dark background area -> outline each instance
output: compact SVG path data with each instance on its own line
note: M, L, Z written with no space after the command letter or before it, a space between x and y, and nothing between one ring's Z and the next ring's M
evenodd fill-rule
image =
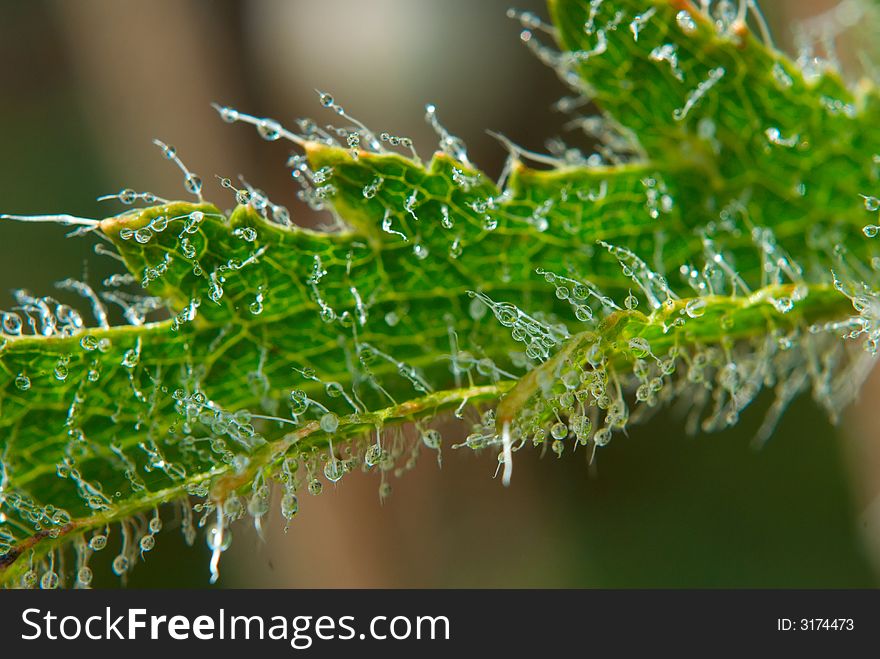
M331 92L347 111L373 128L411 137L424 157L437 142L423 120L425 102L436 103L442 123L467 142L471 159L496 177L506 153L484 130L500 131L528 149L543 150L544 139L564 133L564 118L550 108L564 88L518 41L519 25L504 16L510 0L264 0L242 1L101 0L0 2L0 211L11 213L67 212L92 218L117 213L121 206L95 202L95 197L129 186L171 198L184 197L181 175L150 142L154 136L175 145L181 158L206 181L206 196L222 206L232 203L213 177L243 175L277 202L291 206L296 223L313 226L322 220L294 202L295 188L285 168L286 146L262 142L249 127L223 124L209 105L212 100L289 123L301 115L330 120L317 102L314 87ZM516 475L509 490L493 479L495 457L445 449L442 469L425 453L415 471L392 481L394 494L380 505L377 478L354 473L316 498L302 495L300 513L286 534L276 508L263 544L244 521L232 529L236 539L222 560L220 586L303 587L364 586L496 587L517 586L673 587L748 586L835 587L876 586L863 526L875 482L855 439L844 440L808 400L797 401L765 448L755 452L749 443L770 400L764 396L734 431L686 438L682 420L666 414L614 441L588 470L583 452L561 459L527 450L517 454ZM37 294L56 294L53 282L70 276L95 282L118 270L116 262L92 252L93 239L65 238L63 226L0 223L0 308L11 306L11 288L26 288ZM207 586L208 556L202 535L194 549L186 548L169 512L155 550L129 576L130 587ZM810 12L812 3L770 3L776 25L786 25L794 10ZM118 586L108 566L111 549L93 562L97 585ZM874 426L859 415L848 435L873 441ZM515 4L545 15L540 1Z

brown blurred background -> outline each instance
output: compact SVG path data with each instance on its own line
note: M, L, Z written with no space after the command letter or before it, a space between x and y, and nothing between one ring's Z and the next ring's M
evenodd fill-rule
M304 116L330 120L316 101L315 87L333 93L346 110L375 129L411 136L424 156L437 142L423 120L425 102L436 102L442 123L467 142L471 158L492 175L498 174L505 153L484 129L499 131L527 148L542 150L545 138L563 134L563 118L550 105L565 90L518 42L519 25L504 17L511 0L71 0L18 2L0 0L0 211L14 213L68 212L94 218L120 209L93 199L129 186L171 198L184 196L181 176L149 142L154 136L176 146L182 159L206 181L206 195L221 205L232 203L215 184L214 174L243 175L278 203L290 205L297 223L312 226L321 220L294 202L295 189L285 168L286 146L262 142L249 127L223 124L208 104L215 101L285 122ZM380 506L377 477L352 474L317 497L301 496L301 512L285 535L278 513L267 525L265 544L243 523L234 528L235 540L222 561L220 586L300 587L717 586L877 586L869 539L880 509L866 514L877 495L877 416L853 413L847 440L807 400L797 401L763 451L748 445L770 400L762 397L735 430L711 436L685 437L681 420L664 415L600 452L595 469L587 470L583 453L558 460L525 450L517 455L515 479L508 490L492 479L495 457L445 449L442 469L425 453L415 471L392 481L393 495ZM86 276L93 284L117 269L113 260L93 254L89 239L65 239L63 227L0 223L0 308L10 307L13 287L50 295L57 279ZM207 586L206 548L185 549L178 533L163 533L147 564L132 571L131 586ZM834 2L765 2L777 27ZM100 585L115 586L106 565L95 565ZM513 5L545 15L541 2L533 0ZM790 45L789 29L779 28L778 41ZM866 395L880 397L880 381Z

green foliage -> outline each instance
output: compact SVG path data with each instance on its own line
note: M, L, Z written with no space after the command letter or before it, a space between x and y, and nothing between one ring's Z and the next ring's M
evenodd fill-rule
M483 402L491 403L462 445L493 449L509 476L513 452L529 443L550 445L557 455L580 446L595 451L629 423L672 401L691 408L692 429L730 426L763 387L776 387L777 398L763 440L790 399L811 385L815 398L835 416L852 396L871 354L845 349L841 333L877 345L876 264L869 209L879 173L878 91L871 85L852 93L833 72L800 70L733 19L707 16L683 2L554 0L550 5L562 52L550 51L528 30L522 38L577 91L595 99L605 116L584 121L601 143L590 161L570 152L549 171L523 165L529 155L511 145L510 172L497 185L469 164L462 144L439 127L441 149L428 164L390 152L363 126L348 129L347 149L325 134L289 135L269 120L253 120L266 140L286 136L305 146L308 163L295 161L309 201L331 208L342 228L321 233L267 220L269 204L256 192L238 191L239 204L228 216L210 204L171 203L125 213L91 226L111 242L144 292L127 306L131 326L83 328L78 315L45 297L22 302L34 333L18 331L19 315L5 314L0 354L0 578L14 584L57 583L49 557L56 546L73 539L81 567L101 542L86 544L83 533L104 537L107 524L121 522L125 544L113 567L123 575L160 527L155 507L179 500L189 521L193 496L218 559L227 525L247 512L258 521L267 512L270 479L283 486L282 513L292 518L302 486L314 493L356 467L385 473L443 441L425 422L440 412ZM388 426L417 420L420 439L414 444ZM142 315L161 305L171 320L142 323ZM253 119L222 108L223 119Z

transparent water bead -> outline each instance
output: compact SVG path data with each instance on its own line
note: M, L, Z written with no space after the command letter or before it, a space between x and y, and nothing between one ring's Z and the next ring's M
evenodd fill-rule
M45 572L40 579L40 589L57 589L59 585L60 581L58 574L52 570Z
M339 420L336 414L329 412L322 416L319 423L321 430L327 433L335 433L339 425Z
M696 31L697 27L695 20L687 10L680 10L676 15L676 23L681 30L687 34L691 34Z
M297 496L291 492L286 492L282 497L280 505L281 513L286 520L291 520L298 512L299 505Z
M115 557L112 563L112 570L115 575L121 576L127 572L129 568L130 564L129 559L125 556L120 554Z
M106 547L107 543L107 536L102 534L93 536L88 543L90 549L94 551L101 551Z
M345 472L344 462L335 457L331 457L325 464L323 470L324 475L327 479L329 481L334 483L339 481L343 476Z

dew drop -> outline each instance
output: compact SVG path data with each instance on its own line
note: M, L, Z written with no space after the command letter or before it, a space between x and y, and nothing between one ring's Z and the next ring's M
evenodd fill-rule
M568 428L565 424L561 422L557 422L551 426L550 433L552 438L556 440L561 440L566 438L568 434Z
M419 242L416 242L413 247L413 252L419 260L423 260L427 258L429 254L429 251L427 247Z
M134 235L135 241L141 244L145 244L149 242L153 234L149 228L145 227L135 231Z
M577 305L575 308L575 315L578 320L582 322L587 322L593 319L593 314L592 310L589 306L585 305Z
M155 546L155 539L153 535L148 534L141 537L139 544L141 552L148 552L152 550Z
M421 434L421 438L425 446L430 449L436 450L440 448L442 440L442 437L439 431L435 429L430 429Z
M331 457L324 465L323 472L328 481L335 483L339 481L343 476L345 472L344 465L342 461L335 457Z
M31 382L29 378L23 374L19 374L15 380L15 387L22 391L28 391L31 387Z
M865 236L869 238L873 238L877 236L880 231L880 226L874 225L865 225L862 230Z
M80 585L85 586L90 585L93 579L93 574L92 570L87 566L83 566L85 567L80 568L77 574L77 581Z
M310 494L314 496L320 495L323 489L323 484L317 479L312 479L309 483L307 488Z
M184 186L186 190L192 194L198 195L202 189L202 181L198 175L190 173L185 177ZM195 211L191 216L191 217L195 215Z
M257 237L257 231L251 227L239 227L233 231L233 235L242 239L248 242L254 242Z
M257 131L261 138L268 141L274 141L279 139L281 132L281 126L276 121L269 119L264 119L257 124Z
M280 504L282 517L290 521L298 512L298 499L295 494L288 492L283 495Z
M107 542L107 535L94 535L89 541L89 547L94 551L99 551L103 550L106 546Z
M59 578L57 573L51 570L50 570L43 574L40 580L40 588L48 590L53 589L57 589L59 585Z
M639 358L646 358L651 352L650 345L647 340L641 337L634 337L629 340L628 344L634 355Z
M867 211L874 212L880 210L880 198L873 196L862 195L864 202L864 206Z
M681 30L687 34L691 34L697 30L697 26L691 14L686 10L681 10L676 15L676 23Z
M120 554L115 557L112 563L112 570L115 575L121 576L127 572L129 568L129 562L128 558Z
M339 420L336 414L332 413L327 413L322 416L319 423L321 430L327 433L335 433L339 425Z
M778 87L782 89L787 89L793 86L793 79L788 74L779 62L775 62L772 68L772 74Z
M469 314L472 320L478 321L485 317L488 311L487 307L478 299L474 297L469 304Z

